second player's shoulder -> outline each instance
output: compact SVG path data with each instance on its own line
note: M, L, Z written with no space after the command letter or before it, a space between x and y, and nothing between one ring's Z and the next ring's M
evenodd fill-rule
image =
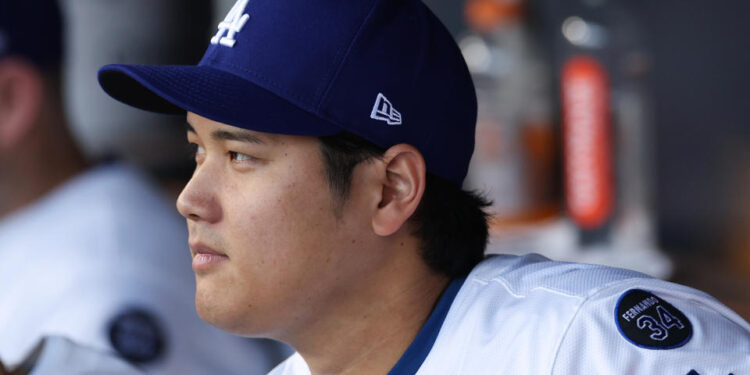
M76 253L83 255L89 254L86 263L100 269L113 270L109 277L113 280L121 279L127 282L120 288L139 287L131 281L147 277L162 286L171 285L181 290L181 285L193 283L185 223L176 211L174 206L145 173L124 163L109 163L91 169L69 184L65 204L68 209L75 209L79 216L63 224L68 234L63 244L75 248Z

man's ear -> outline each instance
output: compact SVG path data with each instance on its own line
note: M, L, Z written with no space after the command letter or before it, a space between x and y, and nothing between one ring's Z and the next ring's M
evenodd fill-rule
M385 167L385 173L381 178L382 194L375 214L372 221L374 232L381 236L388 236L398 231L417 209L424 193L426 177L426 168L424 160L420 152L412 146L405 144L400 144L391 147L384 154L382 160Z
M0 151L9 149L20 142L33 128L39 116L43 100L43 84L41 75L35 67L25 61L14 58L5 58L0 60Z

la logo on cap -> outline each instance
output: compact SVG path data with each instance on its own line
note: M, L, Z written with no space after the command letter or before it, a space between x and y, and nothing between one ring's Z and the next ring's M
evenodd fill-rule
M248 0L238 0L229 12L223 21L218 26L218 32L211 40L211 44L220 44L232 48L236 42L235 38L235 34L241 31L250 16L246 13L242 13L247 6ZM224 36L225 32L228 35Z

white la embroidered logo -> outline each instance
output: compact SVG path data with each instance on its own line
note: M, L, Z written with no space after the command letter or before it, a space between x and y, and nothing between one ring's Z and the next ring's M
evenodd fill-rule
M385 121L389 125L402 125L402 117L399 111L396 110L388 99L381 93L379 93L371 113L371 118L377 120L381 121Z
M238 0L229 12L225 18L218 26L218 32L211 40L211 44L219 44L232 48L236 42L235 36L244 26L250 16L246 13L242 14L247 5L248 0ZM227 35L223 36L226 31Z

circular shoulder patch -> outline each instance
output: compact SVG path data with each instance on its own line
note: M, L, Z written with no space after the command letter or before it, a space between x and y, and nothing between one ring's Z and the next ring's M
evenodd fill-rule
M615 308L615 319L619 332L630 342L639 347L650 349L671 349L680 347L686 344L692 337L692 325L686 316L677 308L651 293L640 289L632 289L625 292L620 298Z
M161 357L164 352L166 343L165 344L164 334L156 318L150 313L145 310L136 308L131 308L120 313L110 322L109 329L109 337L112 347L125 359L136 364L143 364L155 361Z

